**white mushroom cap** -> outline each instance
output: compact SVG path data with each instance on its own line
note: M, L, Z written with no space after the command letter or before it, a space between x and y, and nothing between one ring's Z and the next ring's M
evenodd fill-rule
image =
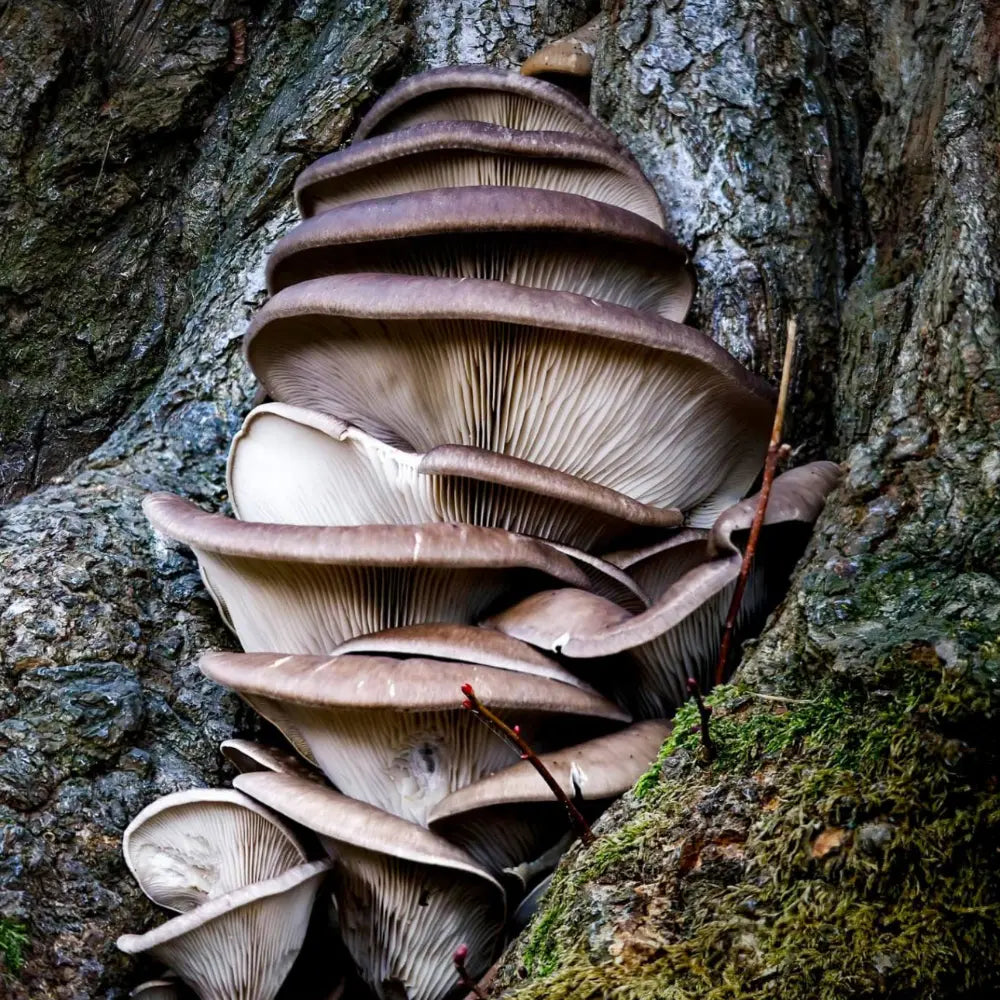
M294 774L298 776L322 782L322 776L302 764L301 760L293 755L269 746L245 739L234 738L223 741L220 745L220 750L225 758L241 773L264 771Z
M560 580L574 586L587 586L587 577L565 556L545 543L495 529L445 524L320 527L243 522L207 513L185 500L164 493L147 496L142 506L154 527L194 549L207 587L247 651L283 650L292 653L324 653L349 638L395 626L431 621L472 622L505 598Z
M183 1000L182 988L176 980L159 979L145 982L136 987L129 993L129 997L138 1000Z
M238 788L284 813L290 819L315 831L336 862L335 891L343 940L364 977L382 1000L435 1000L452 995L456 981L451 957L460 943L468 945L467 969L475 978L488 968L506 915L503 888L465 852L427 830L352 799L288 775L259 773L237 776Z
M662 228L666 222L656 191L631 160L602 141L565 132L519 131L481 123L448 121L415 126L394 134L372 138L320 158L299 174L295 186L296 200L302 217L314 216L341 205L419 191L485 185L515 188L520 192L551 191L573 194L632 212Z
M182 913L235 889L276 876L307 860L290 829L251 799L233 790L198 788L162 796L140 812L124 831L123 846L125 861L141 889L154 903Z
M497 873L537 857L545 848L555 843L570 829L566 811L530 762L521 761L460 788L438 802L428 813L428 824L435 832L463 848L483 866ZM538 756L569 798L577 803L598 803L602 805L626 792L645 771L672 730L672 724L663 720L650 720L632 725L621 731Z
M693 675L705 691L715 682L711 674L717 656L723 627L743 558L732 536L748 531L756 508L756 496L723 512L704 543L695 532L686 532L676 545L655 545L645 557L635 553L618 560L627 564L629 572L644 579L655 599L650 609L635 616L622 615L622 609L593 594L569 588L535 594L492 619L488 624L518 638L573 659L599 659L628 651L636 667L631 671L616 660L607 671L584 670L585 675L639 718L663 717L687 699L686 679ZM758 626L786 588L789 574L805 545L807 525L819 515L826 497L841 477L836 464L818 461L775 478L762 534L742 604L738 626L742 632Z
M379 99L362 120L355 133L355 141L432 121L480 121L528 131L562 131L596 138L615 148L622 148L619 139L591 114L586 106L557 86L532 78L486 66L456 66L431 70L403 80Z
M331 867L329 860L304 863L268 880L243 887L211 899L142 935L128 934L118 937L117 948L130 955L149 952L173 969L204 1000L274 1000L302 945L316 894L324 875Z
M375 272L497 280L536 288L570 292L655 313L671 320L682 321L693 298L694 282L686 265L687 253L657 225L629 212L576 194L497 186L470 186L436 189L383 197L333 208L298 225L278 242L267 263L268 288L272 293L296 283L338 273Z
M395 448L330 416L278 403L255 407L232 443L226 475L234 511L240 519L274 523L326 525L460 523L500 528L581 548L606 547L614 541L675 527L683 520L680 511L649 506L601 486L513 458L473 448L447 445L421 454Z
M773 390L700 332L642 313L563 292L548 292L489 281L355 274L306 281L283 290L258 312L245 338L246 358L273 398L341 418L374 436L417 451L447 443L478 447L556 469L625 494L645 504L689 510L734 502L747 490L762 466L773 414Z
M527 739L544 741L547 731L565 730L571 722L577 731L627 720L627 715L596 692L529 674L478 665L415 657L402 660L374 656L296 657L218 653L204 655L199 664L205 675L234 690L277 726L289 718L324 773L343 793L424 826L428 810L449 793L517 760L517 752L462 706L462 685L470 682L485 705L521 726Z

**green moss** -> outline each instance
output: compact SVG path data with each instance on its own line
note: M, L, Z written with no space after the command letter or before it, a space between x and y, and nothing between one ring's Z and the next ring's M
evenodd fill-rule
M697 764L700 742L692 707L679 711L674 733L654 767L641 779L622 827L573 857L555 880L544 911L531 928L519 961L533 980L509 994L519 1000L727 1000L773 996L783 999L979 996L1000 988L1000 787L1000 672L994 658L945 668L929 646L902 645L873 666L877 684L838 674L781 702L733 686L714 692L712 730L719 757L709 766ZM670 858L697 826L697 809L730 795L735 800L748 788L769 788L766 805L758 803L736 870L725 877L679 878ZM595 884L628 897L608 915ZM614 953L591 938L598 923L618 942Z
M24 949L28 942L27 928L23 923L7 918L0 918L0 980L19 974L24 965Z

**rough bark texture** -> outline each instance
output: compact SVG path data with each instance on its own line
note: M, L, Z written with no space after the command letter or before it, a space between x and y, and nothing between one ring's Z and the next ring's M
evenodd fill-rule
M990 986L988 951L997 959L995 878L947 845L979 845L1000 814L977 775L995 769L996 749L980 724L994 712L990 685L973 683L1000 653L998 371L998 19L986 2L827 4L790 0L628 0L613 5L595 76L594 106L631 147L657 184L681 237L693 245L701 283L695 321L762 372L775 371L786 317L797 315L802 335L789 436L803 454L847 459L851 476L825 515L792 597L750 657L722 729L723 760L705 770L689 745L605 820L603 843L571 857L549 902L507 965L502 983L533 997L674 996L947 996ZM297 169L347 137L361 107L405 70L462 61L511 62L588 17L580 5L540 0L482 6L462 0L256 2L186 0L141 5L36 1L0 6L2 76L0 292L8 322L0 332L3 458L0 485L11 496L48 484L3 512L0 551L0 917L27 922L26 966L3 985L13 1000L123 998L137 974L112 948L115 935L152 919L118 859L120 830L141 806L166 790L220 779L217 740L253 722L193 668L200 648L229 644L185 552L154 543L137 509L143 491L166 488L215 504L221 502L224 452L254 389L238 357L237 338L262 295L265 252L291 221L290 186ZM918 874L940 942L921 979L905 907L850 927L829 914L863 911ZM827 967L802 942L855 934L865 946L883 921L897 929L866 956L826 947ZM921 797L954 825L924 842L913 832L936 822L905 804ZM815 699L816 710L746 697L749 689ZM958 976L966 940L983 956L976 982ZM851 774L866 776L847 806L830 789ZM899 731L895 745L868 746L856 729ZM922 705L927 732L908 729L908 704ZM807 906L789 887L804 885L828 906ZM853 733L862 749L829 757ZM901 792L879 768L908 776Z

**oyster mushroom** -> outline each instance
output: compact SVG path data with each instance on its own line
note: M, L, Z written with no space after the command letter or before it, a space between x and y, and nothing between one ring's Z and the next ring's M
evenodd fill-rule
M295 774L298 776L322 782L322 778L319 774L304 766L300 760L292 754L246 739L233 738L223 741L220 745L220 750L225 758L241 773L264 771Z
M443 444L468 445L515 457L588 480L650 505L693 511L721 509L744 494L761 467L770 431L774 392L711 340L695 330L650 315L565 292L549 292L481 280L357 274L316 279L285 288L258 312L245 337L246 357L272 398L344 419L373 436L412 450L427 450Z
M237 518L290 524L356 525L374 522L393 524L456 522L500 528L585 549L606 548L616 540L660 532L682 523L681 511L645 505L605 487L503 455L463 446L442 446L422 454L395 448L339 420L316 412L274 403L254 408L232 443L227 472L230 498Z
M482 123L451 121L415 126L394 134L372 138L320 158L299 174L294 187L300 215L307 218L348 203L434 189L490 185L514 188L523 193L530 191L552 191L573 194L632 212L663 228L665 219L656 191L631 160L605 143L585 136L561 132L525 132Z
M286 817L316 832L335 862L334 884L343 941L362 975L382 1000L449 1000L458 994L451 957L460 944L468 945L467 969L476 978L489 967L506 916L503 890L497 881L459 848L423 828L370 806L289 775L258 773L238 776L235 781L241 790L283 813Z
M247 651L283 650L292 653L324 653L348 638L395 626L430 621L471 622L504 598L558 580L570 585L587 587L587 576L564 555L544 543L496 529L444 524L333 527L266 524L239 521L207 513L183 498L156 493L144 499L143 508L154 527L194 549L207 587Z
M292 833L275 817L250 798L232 790L199 788L162 796L140 812L126 829L123 838L123 853L127 866L143 891L154 903L182 913L235 889L276 876L307 860Z
M305 863L267 880L250 884L213 898L143 934L128 934L118 937L117 947L130 956L148 952L170 967L204 1000L273 1000L302 946L314 900L322 879L332 865L326 860Z
M522 75L539 77L558 83L588 82L592 72L595 53L600 36L607 23L607 15L603 11L577 29L545 46L526 60L520 67Z
M144 982L137 986L128 994L134 1000L183 1000L188 994L176 980L166 979L159 979Z
M689 531L648 551L613 557L649 587L654 602L648 610L634 616L599 596L570 588L537 593L490 620L488 624L529 643L571 659L594 660L629 652L632 668L617 660L607 669L598 662L580 673L641 719L667 716L687 699L686 678L695 676L704 691L710 689L723 626L743 557L734 537L748 531L758 502L754 496L724 511L708 534ZM839 481L840 469L832 462L814 462L775 478L755 562L741 606L739 626L744 632L758 625L772 609L808 539L806 527L817 518L827 495Z
M455 66L431 70L403 80L379 99L364 117L355 132L354 141L432 121L480 121L528 131L555 131L591 136L617 149L622 149L619 139L579 101L555 85L516 73L485 66Z
M562 838L570 829L565 809L553 796L552 791L529 762L521 761L455 790L432 807L427 818L431 830L462 847L482 866L498 874L534 859ZM649 719L618 732L538 756L576 806L593 815L630 788L647 768L672 730L670 722Z
M471 682L490 708L518 723L529 739L545 741L568 729L606 728L629 718L618 707L591 690L522 672L468 663L412 657L404 659L346 654L328 658L214 653L201 656L200 669L210 678L240 694L258 712L279 727L288 718L330 781L343 793L424 826L429 809L447 794L517 760L517 752L461 706L461 685Z
M660 227L625 210L573 194L505 187L474 186L419 191L334 207L299 224L278 242L267 263L268 287L272 293L297 282L339 273L375 272L485 279L536 288L570 292L654 313L675 321L683 320L693 297L693 280L686 265L687 255Z

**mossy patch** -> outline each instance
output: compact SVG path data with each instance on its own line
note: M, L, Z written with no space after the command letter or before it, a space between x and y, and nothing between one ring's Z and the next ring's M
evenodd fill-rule
M0 982L11 979L19 974L24 965L24 951L29 939L26 924L7 918L0 917Z
M737 685L713 692L712 734L719 754L710 766L698 762L701 749L692 706L679 711L673 736L623 809L619 828L578 853L558 873L544 908L512 962L529 981L504 994L522 1000L724 1000L769 996L792 1000L984 996L1000 989L1000 669L989 648L948 668L929 646L911 643L882 658L863 683L847 675L831 675L808 691L788 692L787 700L764 698Z

